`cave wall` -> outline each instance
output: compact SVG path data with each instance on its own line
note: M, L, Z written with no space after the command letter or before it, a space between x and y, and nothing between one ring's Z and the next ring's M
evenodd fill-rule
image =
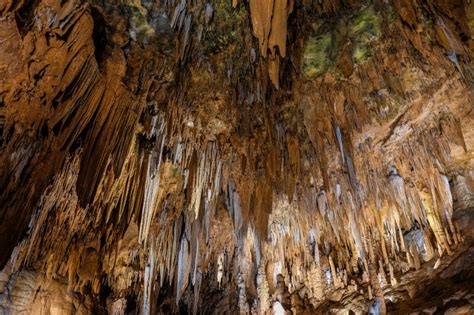
M460 307L470 310L472 269L471 209L474 205L472 92L474 73L472 69L474 5L465 1L236 1L124 2L102 1L5 1L0 4L0 161L0 222L1 310L6 312L125 313L195 312L203 313L328 312L393 312ZM428 303L426 292L442 292L448 302Z

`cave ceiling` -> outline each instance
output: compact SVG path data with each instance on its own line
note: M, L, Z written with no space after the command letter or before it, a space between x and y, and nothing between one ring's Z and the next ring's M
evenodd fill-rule
M0 0L0 314L468 314L474 314L474 124L473 105L474 69L474 2L467 0L132 0Z

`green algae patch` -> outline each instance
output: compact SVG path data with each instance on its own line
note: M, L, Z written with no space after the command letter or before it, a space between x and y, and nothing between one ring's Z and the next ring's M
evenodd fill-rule
M242 28L248 15L244 5L239 4L236 8L233 8L230 1L222 0L217 0L212 3L214 12L213 21L205 30L204 44L205 46L206 53L215 54L223 51L229 49L230 53L235 54L239 54L242 52L244 39L242 32ZM201 23L205 24L204 19L204 15L201 18Z
M374 10L372 6L359 11L351 20L349 36L353 42L355 47L353 55L353 60L355 64L361 63L370 58L373 54L370 43L381 35L380 25L381 23L381 18Z
M372 42L380 38L382 17L371 5L360 9L354 13L346 20L342 19L332 20L327 19L322 21L314 34L310 36L306 42L304 54L303 71L308 78L313 79L328 71L335 74L340 74L340 70L336 65L337 56L347 50L347 43L350 43L350 48L353 64L359 64L364 62L374 55L374 51Z
M376 37L380 36L380 25L381 19L379 15L374 11L373 7L369 7L359 11L352 17L350 27L350 36L355 39L361 40L365 37Z
M318 37L310 37L306 44L304 55L304 66L303 70L306 75L310 78L315 78L328 70L333 64L329 57L333 41L332 37L330 33L326 33Z
M129 25L135 34L144 34L150 36L154 34L154 30L149 23L148 18L148 13L147 9L139 4L141 3L136 4L132 2L130 3L124 3L120 5L120 9L124 12L129 16Z

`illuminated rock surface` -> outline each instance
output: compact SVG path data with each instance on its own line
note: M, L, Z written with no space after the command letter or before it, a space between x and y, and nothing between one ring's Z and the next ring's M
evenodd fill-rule
M377 1L308 0L114 1L4 0L0 1L0 270L0 314L152 314L189 313L212 314L474 314L474 120L473 107L474 67L474 2L466 0L424 0Z

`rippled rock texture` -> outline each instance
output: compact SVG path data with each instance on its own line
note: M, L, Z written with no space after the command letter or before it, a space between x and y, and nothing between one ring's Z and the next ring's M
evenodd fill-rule
M473 92L474 2L466 0L416 0L384 1L343 0L157 1L1 0L0 5L0 269L0 314L167 314L171 313L258 314L472 314L474 310L474 137Z

